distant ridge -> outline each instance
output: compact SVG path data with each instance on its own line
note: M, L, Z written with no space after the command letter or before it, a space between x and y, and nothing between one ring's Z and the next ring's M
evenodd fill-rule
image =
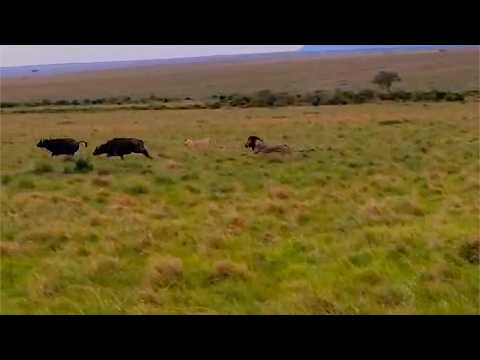
M305 45L298 50L285 52L267 53L260 53L229 55L220 55L193 57L143 60L125 60L102 62L49 64L16 66L8 67L0 67L0 78L13 78L17 77L30 78L36 78L46 76L100 71L109 70L116 70L134 68L141 68L160 65L217 64L238 64L251 61L264 61L283 60L314 57L326 55L345 55L359 53L375 53L396 52L415 51L431 49L437 49L471 47L478 47L478 45L359 45Z
M38 77L43 76L85 72L92 71L113 70L144 67L148 66L163 65L213 64L224 63L232 64L255 60L268 60L280 58L285 59L309 56L309 53L300 53L296 51L288 52L266 53L241 54L235 55L218 55L194 57L176 58L141 60L126 60L102 62L76 63L47 64L37 65L29 65L6 67L0 67L0 73L2 78L25 76L30 76Z
M305 45L297 51L305 53L334 53L357 52L386 52L429 50L441 49L456 48L476 47L479 45Z

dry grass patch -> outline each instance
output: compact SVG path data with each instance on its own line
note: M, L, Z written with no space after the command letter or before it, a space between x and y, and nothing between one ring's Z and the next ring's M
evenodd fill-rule
M92 180L92 184L96 186L102 187L106 187L110 186L112 181L111 177L105 178L107 177L97 177L93 179Z
M239 279L244 280L250 277L250 273L246 264L242 263L236 263L229 260L221 260L214 263L213 268L213 273L210 279L214 282L231 278L234 279Z
M138 205L138 201L132 196L125 194L121 194L123 195L117 195L111 199L111 206L117 208L132 208L137 206Z
M154 255L148 259L146 270L145 278L148 285L153 288L160 287L172 286L179 283L183 278L183 263L181 259L177 257L169 256Z
M277 199L284 200L291 198L293 195L293 193L288 187L284 186L276 185L274 186L270 186L268 190L270 197Z
M0 256L16 256L26 254L31 250L31 246L23 243L20 243L12 241L0 241Z
M120 261L119 258L100 254L96 256L90 260L89 273L91 275L103 275L112 273L118 270L120 265Z

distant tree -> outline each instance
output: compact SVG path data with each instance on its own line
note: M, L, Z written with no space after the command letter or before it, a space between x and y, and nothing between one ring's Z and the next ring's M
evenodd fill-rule
M396 72L379 71L373 80L373 83L377 85L381 88L385 89L390 92L391 87L394 81L395 82L399 82L402 80Z

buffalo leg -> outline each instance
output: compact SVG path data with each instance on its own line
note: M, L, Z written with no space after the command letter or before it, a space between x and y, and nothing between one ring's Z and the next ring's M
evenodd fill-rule
M152 159L152 157L151 157L146 149L143 149L142 154L143 154L148 158Z

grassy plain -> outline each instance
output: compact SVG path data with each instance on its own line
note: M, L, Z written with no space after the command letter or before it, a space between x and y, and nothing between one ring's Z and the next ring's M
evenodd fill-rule
M250 109L136 111L42 114L1 114L1 314L31 314L151 314L479 314L479 277L478 252L479 230L479 125L478 102L425 104L367 104L361 105ZM94 169L76 173L74 162L52 157L34 146L40 137L70 136L90 143L77 157L88 158ZM124 160L90 156L95 146L111 138L121 136L142 137L154 160L131 154ZM286 156L255 156L242 147L246 137L255 134L272 143L287 143L297 149L315 147L317 151ZM205 152L190 151L182 145L185 137L214 139L217 146Z

